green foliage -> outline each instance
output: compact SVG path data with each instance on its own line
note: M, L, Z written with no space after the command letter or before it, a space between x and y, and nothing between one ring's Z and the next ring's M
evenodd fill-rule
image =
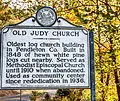
M70 90L68 89L58 89L56 95L59 96L68 96L70 94Z
M81 96L83 96L82 93L83 89L58 89L56 93L56 98L55 96L54 101L80 101L84 100L84 97Z
M31 101L36 101L36 99L39 95L39 98L42 93L40 93L36 91L32 91L32 94L30 98Z

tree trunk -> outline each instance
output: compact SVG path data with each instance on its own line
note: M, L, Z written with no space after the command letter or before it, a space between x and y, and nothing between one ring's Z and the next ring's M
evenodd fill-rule
M116 57L113 47L113 41L111 37L110 40L110 51L112 54L111 53L112 64L113 62L112 66L114 66L114 74L116 86L117 89L118 101L120 101L120 84L119 86L120 83L117 71L117 67L116 63L117 65L116 61Z

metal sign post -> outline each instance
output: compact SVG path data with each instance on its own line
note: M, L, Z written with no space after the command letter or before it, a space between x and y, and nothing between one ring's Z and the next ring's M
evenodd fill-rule
M90 37L90 81L91 89L90 87L91 91L91 101L96 101L96 99L95 94L96 96L95 87L95 75L94 62L94 37L93 32L91 32L89 33Z
M20 90L20 101L22 101L22 90Z

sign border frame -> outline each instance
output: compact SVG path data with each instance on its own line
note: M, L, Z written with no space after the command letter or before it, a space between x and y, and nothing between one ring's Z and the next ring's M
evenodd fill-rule
M7 26L2 29L3 30L7 28L11 28L15 29L13 28L22 29L32 29L30 28L35 29L35 28L38 29L56 29L60 30L58 29L71 30L86 30L88 33L87 34L83 32L83 34L87 35L87 40L88 44L87 42L88 48L87 53L88 51L88 57L87 55L88 59L88 86L73 86L75 87L68 86L62 87L64 86L56 86L50 87L52 86L48 87L50 86L46 87L47 86L43 87L2 87L2 73L3 67L2 63L3 59L2 60L3 54L2 56L3 48L3 44L2 46L3 39L2 38L4 33L2 30L1 39L1 89L5 89L3 90L7 89L5 90L12 89L17 89L15 90L19 89L23 90L21 89L51 89L66 88L84 88L89 89L90 87L91 78L90 75L91 75L90 68L90 54L91 56L90 43L91 43L90 36L89 34L91 33L84 28L80 26L79 28L79 26L77 27L64 26L60 26L46 27L32 26ZM7 29L6 33L8 31Z

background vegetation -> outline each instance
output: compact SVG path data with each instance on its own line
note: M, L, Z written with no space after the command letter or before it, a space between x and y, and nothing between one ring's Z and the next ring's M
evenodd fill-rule
M22 0L15 2L4 0L0 0L0 28L4 27L5 25L17 23L26 18L27 18L35 13L37 9L41 7L42 6L49 6L53 7L56 11L58 16L61 16L65 18L69 21L75 24L80 26L81 25L94 32L95 52L95 67L96 87L96 100L99 101L120 101L120 1L118 0ZM63 96L60 95L58 90L56 97L54 100L59 101L90 101L90 91L85 89L69 89L69 93Z

